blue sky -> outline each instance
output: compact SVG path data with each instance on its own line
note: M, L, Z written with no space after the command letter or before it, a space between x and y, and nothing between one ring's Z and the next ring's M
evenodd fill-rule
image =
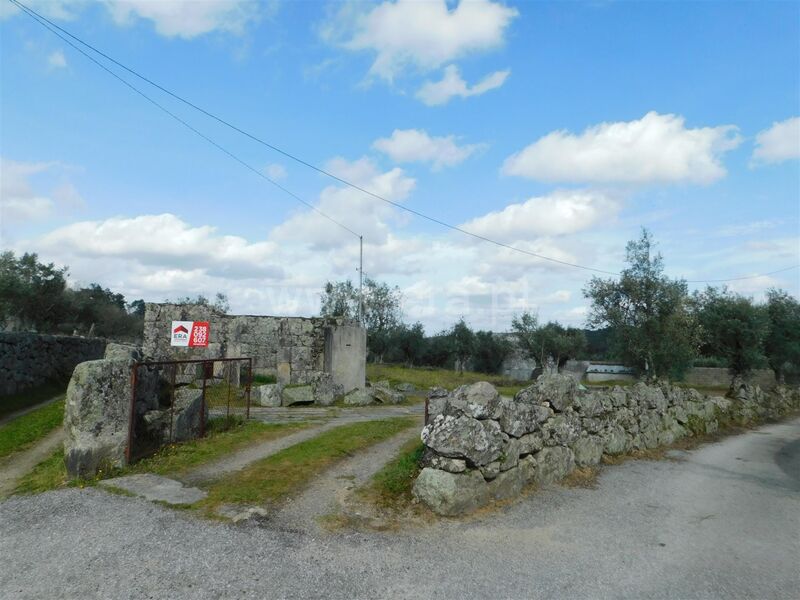
M558 259L608 271L621 269L624 245L643 225L653 230L669 273L695 281L757 275L797 264L800 255L800 2L589 2L397 2L369 3L194 1L28 2L32 8L141 73L291 153L408 207L504 243ZM69 267L74 285L96 281L134 298L154 300L225 291L235 313L316 314L323 281L357 277L358 240L271 186L147 103L4 0L0 9L0 155L2 159L0 230L2 248L32 252ZM580 291L591 274L472 240L351 190L237 134L145 86L143 90L259 170L365 237L365 272L402 288L406 317L434 331L463 316L475 327L505 330L513 314L532 309L543 318L581 325L587 308ZM734 290L759 298L769 286L800 294L800 270L729 283Z

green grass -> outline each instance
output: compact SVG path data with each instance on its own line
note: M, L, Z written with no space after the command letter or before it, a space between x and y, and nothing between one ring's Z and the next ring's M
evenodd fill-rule
M304 423L282 424L266 424L256 421L243 421L234 417L210 420L206 438L166 446L154 455L122 469L114 469L99 473L97 477L86 480L68 480L65 468L63 450L60 450L40 464L20 481L14 493L37 493L62 487L66 485L92 485L102 479L136 473L148 472L163 475L179 475L193 468L210 462L250 445L278 438L295 432L308 426Z
M40 493L62 487L67 484L67 476L64 463L64 453L61 447L48 458L37 465L34 469L19 480L14 491L15 494L33 494Z
M254 375L252 381L252 385L258 385L273 384L277 383L277 379L275 375Z
M459 373L453 370L425 368L410 368L398 365L378 364L367 364L367 375L370 381L388 380L391 385L396 385L400 383L413 383L423 394L430 387L437 386L452 390L461 385L475 383L481 381L487 381L498 387L502 394L512 395L527 385L523 382L517 382L498 375L470 372Z
M303 423L281 424L268 424L257 421L242 421L232 418L210 419L207 437L166 446L154 455L137 462L114 475L148 472L163 475L179 475L193 468L210 462L248 446L288 435L309 426ZM226 420L233 425L227 428L223 427Z
M57 396L64 395L66 388L66 383L49 383L42 386L35 388L13 395L0 398L0 418L3 418L10 414L29 407L34 406Z
M234 385L230 385L226 382L222 382L214 385L207 385L206 392L206 400L207 406L211 409L226 409L230 399L230 407L239 409L247 407L247 400L244 386L238 387Z
M63 423L64 413L64 400L62 399L32 411L19 417L0 427L0 458L3 458L15 452L26 449L45 436Z
M337 462L356 452L395 435L399 432L415 425L415 420L406 418L397 418L348 424L325 432L309 440L302 442L254 463L242 470L221 479L213 484L206 499L195 505L208 515L213 515L217 507L226 504L261 504L278 501L307 484L311 479Z
M359 494L376 504L384 508L395 508L408 505L412 498L411 491L415 480L420 471L420 462L425 446L415 437L402 447L397 457L388 463L377 473L373 477L370 483L359 491Z

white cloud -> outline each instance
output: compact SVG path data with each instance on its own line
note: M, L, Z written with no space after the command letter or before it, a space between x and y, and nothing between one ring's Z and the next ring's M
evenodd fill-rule
M67 62L63 51L59 49L53 52L49 55L47 59L48 67L52 69L58 69L67 67Z
M424 130L411 129L405 130L395 129L390 138L380 138L373 143L374 148L386 154L398 163L419 162L430 162L435 170L459 164L483 147L479 144L475 144L459 146L454 135L438 137L432 137Z
M275 10L276 2L264 3L254 0L102 0L102 4L106 7L115 23L124 26L130 25L140 19L151 21L158 33L166 37L179 37L188 39L216 31L238 34L243 33L247 24ZM79 12L91 4L86 0L28 0L27 4L34 10L51 19L68 20L76 18ZM22 14L21 10L7 2L3 2L0 6L0 19Z
M561 235L573 233L588 229L601 222L608 222L614 219L620 208L618 203L602 193L590 190L558 190L545 196L533 197L523 203L511 204L499 211L492 212L464 223L460 227L472 233L505 242L530 239L539 236Z
M229 278L276 277L283 272L274 259L276 244L266 241L250 243L242 237L216 234L216 228L211 226L191 226L173 214L166 213L159 215L144 215L132 218L116 217L100 221L85 221L75 223L56 229L37 240L40 247L59 256L89 257L102 260L120 258L146 265L161 266L186 270L200 269L207 273Z
M158 33L167 37L191 38L214 31L221 31L237 34L243 33L246 23L258 18L258 3L251 0L119 0L105 3L115 22L126 26L139 18L152 21Z
M83 200L72 184L64 183L52 188L47 192L43 192L41 183L35 186L33 180L39 176L49 175L58 170L60 166L57 162L22 162L0 157L0 225L4 228L11 223L17 225L27 222L46 219L54 215L57 209L68 211L86 206Z
M441 80L436 82L428 81L417 91L416 97L429 106L442 105L448 103L453 97L458 96L464 98L479 95L502 86L510 74L510 70L495 71L473 86L469 86L461 76L458 67L454 65L448 65Z
M42 15L51 19L70 20L76 18L76 11L81 8L86 4L86 0L27 0L23 3L33 10ZM23 11L9 1L0 3L0 20L23 13Z
M774 122L771 127L758 133L756 137L756 145L752 157L753 164L776 163L791 159L800 158L800 117L793 117L781 122Z
M340 186L328 186L321 193L316 208L364 236L365 243L385 243L388 238L391 223L405 222L406 216L398 214L398 210L390 205L352 188ZM364 158L351 162L340 157L327 162L326 169L336 175L376 194L395 202L402 202L415 187L416 181L398 167L382 173L370 159ZM296 214L274 229L271 235L275 239L307 244L316 249L327 249L352 243L354 236L318 213L309 209Z
M344 40L342 45L351 50L374 51L376 56L369 73L390 81L407 67L429 71L468 54L490 50L503 44L506 29L518 14L517 10L489 0L462 1L450 9L446 0L420 2L413 0L399 0L395 2L386 1L368 10L354 10L353 4L343 7L336 20L325 27L324 36L331 41Z
M267 176L276 181L284 180L287 176L287 170L283 165L275 163L269 165L265 168L265 172Z
M626 122L604 123L590 127L578 135L565 131L552 132L506 159L502 169L505 174L552 182L657 183L671 183L684 182L707 184L726 176L726 171L720 161L721 155L737 146L741 140L734 125L686 129L684 118L678 115L649 112L642 119Z

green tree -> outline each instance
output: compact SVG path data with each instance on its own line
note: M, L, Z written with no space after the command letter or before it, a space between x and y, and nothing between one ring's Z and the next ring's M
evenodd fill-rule
M535 315L525 312L521 316L512 318L512 329L524 350L538 361L540 366L544 369L550 358L556 367L562 367L567 360L575 357L586 351L587 344L586 337L582 329L571 327L565 327L557 322L550 322L540 326Z
M768 315L764 307L758 306L749 298L731 292L725 288L720 289L708 287L703 293L695 293L695 302L697 306L697 319L700 326L701 344L701 352L708 356L716 356L725 358L733 375L747 375L751 370L765 365L764 345L769 329Z
M543 354L538 334L540 328L537 316L525 310L520 316L514 316L512 319L512 330L516 335L517 341L521 348L530 356L541 360Z
M453 352L450 335L448 331L441 331L436 335L426 338L422 358L422 363L426 365L437 367L446 368L452 367Z
M343 317L349 319L355 320L358 316L359 294L358 289L354 287L351 281L348 280L340 282L326 282L323 293L321 296L321 302L320 315L326 317Z
M453 327L449 334L452 347L452 353L456 360L459 373L463 373L465 364L473 355L475 347L475 335L462 317Z
M194 297L187 296L173 301L171 301L177 304L185 304L211 307L212 308L222 313L228 313L230 309L229 300L226 294L221 292L217 292L213 301L208 299L205 295L199 294Z
M473 369L478 372L493 374L499 373L504 361L511 351L511 345L505 338L494 334L488 331L479 331L475 333L475 343L473 357Z
M787 373L800 374L800 302L783 290L771 289L767 293L767 304L766 308L769 322L769 331L765 341L765 353L771 367L774 371L779 382L784 382Z
M25 253L17 259L12 251L0 253L0 321L4 324L16 319L25 328L31 327L44 332L55 331L57 327L68 315L68 306L65 296L67 267L58 268L52 263L40 263L36 254Z
M365 277L363 295L363 323L367 330L368 340L368 348L373 360L382 362L384 356L389 348L393 330L402 323L401 305L402 295L398 287L391 287L387 284ZM360 295L359 291L349 280L341 282L327 282L322 295L320 314L324 316L344 317L353 320L358 319Z
M403 324L398 325L392 332L390 339L390 345L397 354L398 358L407 366L410 367L421 362L425 348L424 326L418 322L410 326Z
M672 280L664 275L663 259L660 253L655 253L652 235L644 228L639 239L629 242L626 247L626 261L628 265L616 279L592 278L584 290L584 295L592 301L587 324L592 328L610 327L613 352L629 365L650 377L668 376L680 379L697 351L696 329L690 308L686 281Z

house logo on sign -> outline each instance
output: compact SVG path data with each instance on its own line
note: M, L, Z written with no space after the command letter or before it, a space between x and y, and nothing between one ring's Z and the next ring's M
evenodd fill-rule
M178 321L173 321L171 329L171 346L178 347L207 347L209 340L209 333L210 327L208 322Z

